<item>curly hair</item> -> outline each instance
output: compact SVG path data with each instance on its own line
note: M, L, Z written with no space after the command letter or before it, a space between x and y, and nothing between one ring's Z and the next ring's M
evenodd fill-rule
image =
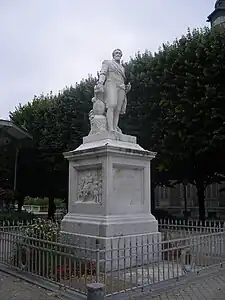
M121 57L123 55L122 51L119 49L115 49L114 51L113 49L112 56L113 58L114 56L116 51L119 51L121 53Z

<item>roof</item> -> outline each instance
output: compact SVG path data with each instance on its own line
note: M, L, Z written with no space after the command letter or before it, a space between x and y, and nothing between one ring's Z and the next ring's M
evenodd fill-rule
M217 0L215 4L215 8L213 12L209 15L207 21L210 22L212 21L213 16L218 14L218 13L223 11L225 14L225 0Z
M217 0L215 4L215 9L221 8L225 8L225 0Z
M32 139L32 137L28 132L28 131L19 127L12 122L8 120L6 120L0 119L0 137L7 138L14 140L20 141L23 140L28 140Z

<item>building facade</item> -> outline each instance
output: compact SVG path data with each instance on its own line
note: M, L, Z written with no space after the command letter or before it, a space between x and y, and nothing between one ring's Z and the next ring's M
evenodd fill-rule
M224 29L225 27L225 0L217 0L215 4L215 7L213 11L208 17L207 21L211 23L211 28Z
M171 214L178 216L182 216L184 213L186 207L189 214L192 218L198 217L198 200L195 186L190 184L183 186L183 184L178 184L173 187L168 187L160 186L156 187L155 194L156 208L168 211ZM222 190L225 188L225 183L220 184L216 183L213 183L206 188L205 193L205 197L206 217L211 218L220 218L225 219L225 191ZM185 192L186 194L186 206L185 204Z

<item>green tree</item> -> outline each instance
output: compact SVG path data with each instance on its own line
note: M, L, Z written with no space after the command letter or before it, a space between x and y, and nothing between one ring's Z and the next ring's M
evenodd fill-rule
M208 29L188 31L187 35L176 41L171 45L164 45L162 50L155 57L159 64L164 65L164 70L157 82L161 84L160 106L161 104L160 116L154 126L162 128L161 161L161 168L165 170L169 170L181 180L187 180L196 186L199 203L199 215L201 220L205 220L205 188L213 182L219 181L224 178L220 174L224 173L223 151L225 144L225 86L223 80L225 73L225 32L211 31Z
M223 153L225 137L224 131L225 117L225 87L223 83L225 72L225 32L212 31L208 29L190 31L172 44L163 45L161 49L153 55L149 52L139 53L125 65L127 70L128 78L132 85L132 89L128 96L128 104L126 116L122 118L120 126L124 132L137 136L140 144L145 148L157 152L157 158L153 161L152 180L153 178L152 191L158 185L170 185L170 180L188 181L196 186L199 202L199 214L203 221L205 217L205 200L204 193L206 186L213 182L221 180L224 172ZM23 191L30 189L30 196L40 196L59 197L60 192L66 194L68 173L67 164L62 155L63 152L76 148L82 141L82 137L88 134L89 129L88 114L91 108L91 100L96 79L91 77L72 87L68 88L56 95L50 94L46 96L35 97L33 101L24 106L19 106L11 115L12 120L19 125L26 123L28 129L34 137L34 147L20 157L21 172L23 164L32 164L33 169L32 173L27 174L30 185L22 178Z
M67 164L63 156L63 152L71 150L77 147L82 141L82 137L88 134L89 126L88 117L88 113L91 108L91 101L95 79L91 77L72 87L66 88L57 95L49 94L45 96L34 97L33 101L23 106L19 105L14 112L10 113L11 120L19 125L26 124L27 129L33 136L33 146L29 149L22 149L20 154L18 176L18 186L19 192L24 196L29 195L35 197L40 196L47 196L49 199L49 216L54 212L54 197L60 197L67 198L68 170ZM30 165L29 171L25 173L24 170Z
M159 168L161 161L161 153L163 137L162 131L162 127L158 125L158 121L161 115L161 109L160 100L162 89L160 79L162 77L164 70L164 65L159 63L155 53L154 57L151 52L147 51L142 54L138 53L125 67L126 67L128 81L131 81L132 89L128 96L128 104L126 116L122 121L122 127L125 132L137 136L138 141L143 148L157 152L156 158L152 161L151 192L151 209L153 213L155 209L155 189L158 185L163 186L171 186L170 179L174 179L169 177L171 174L163 168Z

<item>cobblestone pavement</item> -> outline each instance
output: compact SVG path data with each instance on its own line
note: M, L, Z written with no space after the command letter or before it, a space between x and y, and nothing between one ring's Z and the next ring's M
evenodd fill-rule
M193 278L193 276L191 280L180 283L171 288L171 287L151 294L134 297L129 298L135 300L225 300L225 269L220 269L206 275ZM65 300L59 296L55 293L50 292L46 290L28 283L10 275L0 272L0 299L3 300L49 300Z
M134 297L133 300L148 300L152 299L157 300L225 300L225 269L220 269L213 273L206 275L203 277L199 277L193 278L189 281L182 282L175 287L166 289L160 292L160 290L151 294L140 297Z
M26 282L16 278L10 275L0 272L0 299L3 300L36 300L63 300L63 298L57 296L57 294L50 292Z

